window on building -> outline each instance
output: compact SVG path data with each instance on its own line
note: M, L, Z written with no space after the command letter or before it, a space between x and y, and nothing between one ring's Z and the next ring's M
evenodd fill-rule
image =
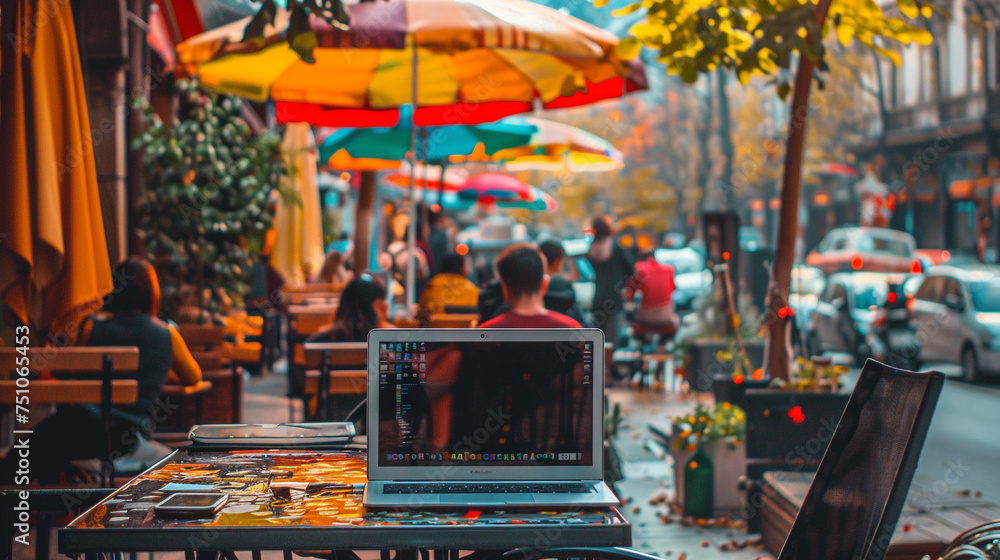
M936 85L936 80L933 50L933 46L921 46L919 49L919 70L918 74L919 86L919 100L922 102L930 102L937 98Z
M968 36L968 78L967 91L972 92L978 92L982 90L983 76L984 67L982 58L983 54L982 43L982 37L978 30L972 29Z

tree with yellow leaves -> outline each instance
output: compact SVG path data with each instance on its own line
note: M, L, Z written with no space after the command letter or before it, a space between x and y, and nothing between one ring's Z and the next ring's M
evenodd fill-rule
M792 92L785 162L782 179L780 216L775 257L767 299L768 337L766 367L772 377L788 379L791 363L789 324L786 313L779 313L787 304L798 226L798 213L806 123L809 112L809 96L814 74L828 70L823 39L833 33L844 46L857 41L883 55L897 65L901 63L899 54L883 46L883 41L892 40L903 44L932 42L930 33L899 18L886 17L876 0L642 0L614 12L618 17L646 9L646 20L631 27L629 37L621 41L619 48L625 56L636 56L643 46L656 50L668 73L677 74L687 83L694 83L699 75L725 68L733 71L744 85L755 75L778 76L778 94L784 99ZM907 18L931 17L933 7L916 0L895 0L901 12ZM783 80L781 70L788 70L797 59L794 85ZM604 5L609 0L594 0L597 5Z

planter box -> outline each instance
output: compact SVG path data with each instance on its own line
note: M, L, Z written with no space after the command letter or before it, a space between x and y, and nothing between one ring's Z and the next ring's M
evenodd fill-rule
M717 440L703 444L713 464L714 476L714 508L716 512L729 512L742 508L744 493L739 487L739 479L745 474L746 466L746 446L742 442L738 445L732 445L732 440L728 438L723 440ZM677 451L671 448L670 453L674 463L675 487L677 495L677 502L682 508L684 501L684 466L693 453L686 451Z
M752 390L766 389L770 381L764 380L759 380L745 379L742 383L738 384L734 383L731 375L725 374L720 374L713 377L713 386L712 388L716 404L721 403L728 402L745 410L745 395L747 390Z
M731 341L727 339L696 339L683 342L687 350L684 355L685 377L692 390L706 392L712 390L714 375L728 375L732 373L732 368L730 364L721 364L718 360L717 355L719 351L727 349ZM760 340L744 342L747 354L753 368L762 367L764 355L764 341Z

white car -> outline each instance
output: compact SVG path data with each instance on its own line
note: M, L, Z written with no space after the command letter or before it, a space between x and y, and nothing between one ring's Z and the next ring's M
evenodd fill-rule
M961 365L963 379L973 383L986 374L995 375L1000 374L1000 268L981 265L965 266L937 266L928 271L911 304L911 315L919 326L918 336L921 344L921 358L924 363L951 363Z
M693 310L696 300L708 294L712 287L712 274L705 266L705 259L701 253L689 247L680 249L662 248L654 250L654 257L657 262L672 265L675 271L673 299L676 311L680 314L684 314Z

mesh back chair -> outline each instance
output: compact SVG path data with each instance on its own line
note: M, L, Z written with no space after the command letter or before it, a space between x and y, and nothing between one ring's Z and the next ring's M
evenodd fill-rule
M869 359L863 369L845 410L777 560L815 560L836 559L883 560L904 503L945 377L939 372L916 373L897 369ZM580 557L616 560L656 560L656 557L625 548L561 548L547 550L523 549L507 552L507 556L557 558Z

